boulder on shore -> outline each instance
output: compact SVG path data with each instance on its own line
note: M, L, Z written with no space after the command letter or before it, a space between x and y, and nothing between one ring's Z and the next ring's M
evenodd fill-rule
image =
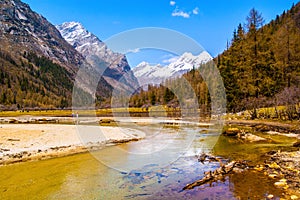
M258 136L251 133L246 132L245 130L241 130L238 128L228 128L223 131L223 135L231 137L235 137L244 141L249 142L253 142L266 141L267 139Z
M237 128L229 128L223 131L223 135L230 136L237 136L240 132L241 131Z
M238 133L238 138L248 142L253 142L266 141L267 139L250 133L240 133L239 135Z

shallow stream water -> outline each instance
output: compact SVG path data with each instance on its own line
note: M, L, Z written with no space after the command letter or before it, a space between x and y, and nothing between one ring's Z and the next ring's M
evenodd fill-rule
M295 140L282 136L274 136L274 143L244 143L232 138L221 136L211 128L187 125L173 126L161 126L145 124L139 129L147 131L147 137L143 140L106 148L95 152L74 155L66 157L40 161L21 163L0 167L0 199L264 199L270 194L274 195L274 199L280 199L283 191L273 186L275 180L271 179L259 172L249 171L230 175L217 183L207 184L188 191L181 191L185 185L203 177L204 172L218 168L219 163L199 163L196 156L204 152L228 159L236 159L251 160L255 163L263 162L263 154L269 151L284 148Z

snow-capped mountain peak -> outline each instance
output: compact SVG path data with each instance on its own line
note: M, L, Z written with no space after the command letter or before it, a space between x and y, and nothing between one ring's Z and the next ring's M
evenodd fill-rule
M142 62L135 67L138 68L149 66L149 63L144 61Z
M141 62L140 64L136 66L133 70L136 77L140 77L145 76L149 78L161 77L160 76L159 74L156 74L156 72L160 72L162 69L164 67L159 64L155 65L152 65L146 62Z
M156 65L151 65L147 62L143 62L136 66L133 70L134 74L138 79L141 85L154 84L158 84L164 81L164 80L177 77L193 69L193 68L197 68L201 65L213 59L212 58L205 50L198 55L194 56L191 52L186 52L179 57L175 62L173 62L166 66L161 66L160 64Z
M188 70L186 71L193 69L193 67L197 68L198 66L211 60L212 60L212 57L205 51L204 51L199 54L200 55L195 56L191 53L190 52L186 52L181 56L180 56L178 60L168 65L170 66L167 67L177 70Z
M125 56L125 55L111 51L106 45L105 43L101 41L98 37L86 30L81 23L75 22L66 22L61 25L55 26L60 32L64 39L86 58L87 62L89 62L96 70L100 71L107 82L115 88L120 88L128 90L135 88L138 83L132 72Z
M100 46L103 47L106 45L94 35L84 28L84 27L81 23L77 22L66 22L62 24L55 27L58 29L65 40L80 52L83 53L81 49L85 47L86 46L94 45L98 47ZM97 48L96 51L99 51L99 48Z
M80 39L92 37L92 34L85 29L81 23L77 22L66 22L61 25L56 26L60 31L62 35L68 43L74 46L75 46L76 41L80 38Z

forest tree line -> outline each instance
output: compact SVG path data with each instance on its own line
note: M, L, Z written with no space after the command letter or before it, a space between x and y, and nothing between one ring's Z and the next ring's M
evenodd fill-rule
M233 34L232 40L227 45L227 49L213 60L219 70L225 84L227 103L227 110L234 113L247 110L251 112L251 118L258 118L257 109L265 107L285 106L285 110L277 111L275 116L266 116L288 119L300 119L300 113L300 45L300 3L296 4L288 11L284 11L281 16L277 15L276 18L264 26L264 20L261 13L252 8L247 18L245 24L239 24ZM164 104L171 106L177 106L180 101L174 94L169 94L168 88L163 85L178 84L178 87L186 88L180 84L180 79L185 78L193 88L198 99L200 108L208 112L211 108L210 94L206 83L201 76L204 66L194 66L196 68L185 74L180 78L172 80L168 80L162 85L158 86L149 86L147 91L142 90L131 98L131 106L136 106ZM186 91L178 89L181 93Z
M36 108L52 109L57 108L63 108L69 106L71 103L70 99L72 88L72 80L67 76L68 72L62 67L48 59L48 58L24 51L24 54L17 60L12 58L9 53L2 50L0 52L0 102L2 110L10 110Z

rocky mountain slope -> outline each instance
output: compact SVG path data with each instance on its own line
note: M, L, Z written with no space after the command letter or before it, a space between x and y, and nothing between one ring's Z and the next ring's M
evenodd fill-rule
M60 25L56 26L61 33L61 34L77 51L81 53L94 68L101 73L102 73L105 80L116 89L123 91L126 90L132 91L138 84L137 80L133 74L129 65L127 61L126 56L122 54L116 53L107 48L106 44L103 42L93 34L86 30L80 23L76 22L67 22Z
M76 68L78 68L78 64L82 61L83 57L63 39L57 29L41 15L32 11L28 5L18 0L0 0L1 7L0 12L0 35L1 49L11 53L14 56L22 56L25 51L29 52L34 51L39 56L44 56L63 66L71 72L74 73Z
M37 107L54 108L70 106L74 79L78 70L79 66L85 63L85 58L79 53L64 39L56 28L41 15L32 11L28 5L18 0L0 0L0 101L3 109L12 109L24 107ZM101 80L97 95L109 96L111 89L109 84L105 81Z

